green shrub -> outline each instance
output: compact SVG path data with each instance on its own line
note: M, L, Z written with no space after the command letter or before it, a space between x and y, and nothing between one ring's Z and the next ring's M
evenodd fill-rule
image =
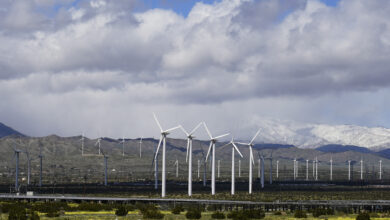
M372 213L370 213L370 217L373 218L380 218L380 215L378 213L374 212Z
M233 211L228 214L227 217L235 220L248 219L261 219L265 217L265 213L263 210L259 209L253 209L249 210L245 210Z
M155 210L149 209L151 210L148 210L144 212L143 213L143 218L146 219L160 219L164 218L164 214L163 214L158 210L157 209Z
M301 210L297 210L299 209L295 210L294 215L295 218L307 218L307 215L305 211Z
M179 205L177 206L175 206L172 210L171 212L173 212L171 213L176 215L179 214L183 211L184 211L183 207Z
M356 216L356 220L370 220L370 215L367 213L359 213L357 217Z
M128 213L128 211L126 207L125 206L121 206L115 211L115 215L118 216L126 216Z
M58 211L51 211L47 213L46 216L51 218L55 217L59 217L60 216L60 212Z
M186 216L187 219L200 219L201 217L201 210L198 208L197 208L191 207L193 208L189 208L185 216Z
M9 209L9 214L8 219L11 220L27 220L27 214L26 209L22 206L19 205L15 205Z
M229 212L227 216L229 219L238 220L247 220L248 218L241 209L240 211L231 211L230 214Z
M211 218L214 219L225 219L225 214L221 212L217 211L217 212L212 213Z
M30 215L30 220L40 220L40 218L37 212L32 212Z

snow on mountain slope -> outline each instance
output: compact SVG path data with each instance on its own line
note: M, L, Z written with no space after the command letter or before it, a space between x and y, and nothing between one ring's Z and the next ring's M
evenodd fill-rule
M379 127L365 127L353 125L337 125L315 124L309 124L265 118L255 118L252 130L257 126L262 130L257 140L259 142L268 143L291 144L303 148L315 148L324 145L330 144L353 145L369 148L372 150L379 150L387 148L390 148L390 129Z

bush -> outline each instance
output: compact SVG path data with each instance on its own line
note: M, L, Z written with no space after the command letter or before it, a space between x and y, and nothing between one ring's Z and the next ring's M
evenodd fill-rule
M115 211L115 215L118 216L126 216L128 213L128 211L126 207L125 206L121 206Z
M370 217L375 218L380 218L380 215L378 213L374 212L372 213L370 213Z
M243 211L230 211L232 212L228 213L227 217L234 220L247 220L248 218L244 213Z
M273 213L275 214L273 215L281 215L283 214L279 211L277 211Z
M151 204L146 204L138 203L136 206L140 211L145 219L160 219L164 218L164 214L161 213L157 208L157 207Z
M200 219L201 217L201 210L198 208L189 208L185 216L186 216L187 219Z
M27 220L27 216L26 209L22 206L16 205L9 209L9 214L8 219L11 220Z
M307 218L306 212L302 210L296 210L294 213L294 217L297 218Z
M218 212L214 212L211 216L212 219L225 219L225 214L221 212L217 211Z
M181 213L180 212L184 211L183 207L179 205L177 206L175 206L172 210L171 212L173 212L171 213L176 215Z
M51 218L55 217L59 217L60 215L59 211L51 211L47 213L46 216Z
M265 214L263 210L259 209L254 209L250 210L245 210L233 211L228 214L227 217L235 220L248 219L261 219L265 217Z
M356 220L370 220L370 215L367 213L360 213L356 218Z
M40 218L37 212L33 211L30 213L30 220L40 220Z

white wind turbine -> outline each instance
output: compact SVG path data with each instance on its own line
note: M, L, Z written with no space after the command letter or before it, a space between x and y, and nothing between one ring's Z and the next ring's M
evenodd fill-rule
M102 141L101 137L98 137L97 142L96 141L95 146L98 146L98 150L100 156L101 154L101 139Z
M241 153L238 148L234 142L233 137L232 139L229 143L222 147L222 148L231 144L232 146L232 159L231 164L232 162L231 173L231 195L234 195L235 193L235 150L241 157L241 158L243 157Z
M121 141L118 143L122 144L122 156L124 156L124 152L125 140L124 136L123 136Z
M154 160L156 160L161 145L161 141L163 143L162 156L162 197L165 197L166 193L166 136L172 131L180 128L181 127L180 125L169 129L163 130L155 114L153 113L154 118L157 124L160 129L161 135L157 149L155 155Z
M191 132L187 132L181 125L180 127L181 129L185 134L187 138L187 150L186 159L186 163L188 163L188 196L192 196L192 142L194 137L193 135L196 130L202 125L202 122L200 122ZM198 162L198 179L199 177L199 160Z
M252 192L252 166L254 163L253 153L252 148L254 144L253 143L255 139L259 134L260 132L260 128L256 133L252 139L249 143L242 143L236 142L239 144L243 145L247 145L249 148L249 180L249 194L253 193Z
M139 157L142 158L142 141L143 137L141 136L139 143Z
M84 156L84 132L83 132L80 140L81 142L81 146L82 156Z
M229 133L221 135L214 137L211 134L205 122L203 122L203 124L210 138L210 144L207 155L206 156L206 162L210 153L212 149L212 178L211 176L212 180L211 183L212 195L215 195L215 144L217 141L217 139L224 137L228 135L229 135Z

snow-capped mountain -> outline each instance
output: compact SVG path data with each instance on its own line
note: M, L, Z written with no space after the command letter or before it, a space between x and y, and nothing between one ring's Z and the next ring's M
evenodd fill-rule
M257 142L287 144L291 144L303 148L315 148L320 146L329 144L352 145L369 148L372 150L382 150L380 149L390 148L390 129L381 127L367 127L352 125L337 125L315 124L309 124L265 118L256 118L253 127L257 126L262 130L257 140Z

